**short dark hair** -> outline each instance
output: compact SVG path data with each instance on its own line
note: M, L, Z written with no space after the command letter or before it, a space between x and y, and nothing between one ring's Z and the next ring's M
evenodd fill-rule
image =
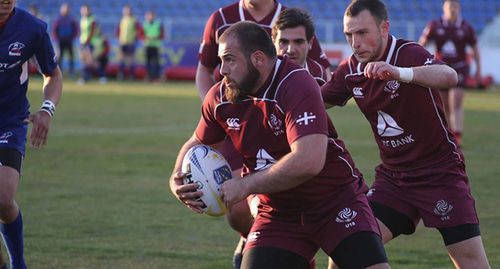
M368 10L371 14L379 22L388 20L388 14L386 6L381 0L353 0L348 6L345 11L344 16L351 17L356 16L364 10Z
M309 42L315 34L315 29L313 21L310 15L307 11L297 8L289 8L282 11L279 15L272 29L272 37L275 38L278 31L290 28L294 28L299 26L303 26L306 31L306 37Z
M261 51L269 57L272 58L276 58L276 50L270 37L268 33L260 26L254 22L248 21L242 21L234 24L227 28L224 32L219 39L219 43L223 43L227 38L232 37L238 40L242 53L249 59L250 55L256 51Z

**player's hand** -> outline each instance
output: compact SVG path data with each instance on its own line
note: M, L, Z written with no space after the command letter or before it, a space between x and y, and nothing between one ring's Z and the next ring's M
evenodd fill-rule
M364 69L364 76L368 78L375 79L377 79L387 81L394 80L398 80L400 76L398 68L385 62L381 61L377 62L369 62Z
M34 148L39 148L46 145L47 141L48 133L50 126L51 120L51 116L45 111L40 110L35 113L31 114L25 121L32 124L32 128L30 138L30 146Z
M174 184L171 184L172 191L178 200L180 201L189 208L194 211L198 213L204 213L201 209L204 205L199 199L203 194L200 190L199 192L197 183L192 183L184 184L184 179L188 176L186 173L178 172L174 172L169 180Z
M236 203L245 199L249 196L249 192L247 191L247 187L242 177L238 177L230 180L225 181L221 187L222 199L226 207L229 208Z

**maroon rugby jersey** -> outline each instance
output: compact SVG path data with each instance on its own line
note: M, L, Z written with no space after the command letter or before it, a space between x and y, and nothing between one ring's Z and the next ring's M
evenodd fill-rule
M210 16L205 26L202 43L201 43L199 51L199 61L205 66L213 68L220 64L220 60L218 58L218 40L224 31L233 24L242 21L253 21L257 23L261 26L271 35L271 32L273 24L282 10L286 8L280 2L275 2L275 6L274 10L260 21L256 21L248 11L243 8L243 0L219 9ZM316 38L314 38L312 47L309 53L309 57L320 63L323 67L328 68L330 64L326 55L322 50Z
M304 68L308 71L318 84L320 86L324 85L326 83L327 77L326 70L317 62L307 57L306 62Z
M329 104L336 105L344 105L352 96L370 124L380 151L380 155L384 166L392 170L405 171L421 168L447 160L458 159L462 160L461 152L457 149L455 141L445 121L444 111L440 99L438 90L396 81L387 81L366 78L363 74L364 64L359 63L353 55L341 63L330 81L321 88L324 101ZM409 67L436 64L434 57L426 50L416 43L394 38L393 36L389 36L388 45L384 55L381 60L398 67Z
M285 59L278 59L273 72L262 88L254 96L250 96L231 104L224 96L225 88L224 84L220 82L214 85L207 94L202 107L202 116L195 132L197 138L201 143L210 144L223 140L227 134L244 158L243 174L246 174L265 169L290 152L290 144L301 137L312 134L327 134L329 138L326 163L323 169L317 176L294 188L283 192L266 195L259 195L263 207L270 211L277 210L284 212L291 210L319 208L325 203L334 199L335 192L340 187L358 182L359 191L365 191L361 177L342 141L338 139L336 131L329 122L322 100L318 85L307 71Z
M441 18L429 23L424 30L422 35L429 41L434 41L436 46L437 54L436 56L454 68L461 68L467 65L466 60L466 49L467 45L473 46L476 44L477 40L475 32L471 25L461 18L458 18L455 23L451 23Z

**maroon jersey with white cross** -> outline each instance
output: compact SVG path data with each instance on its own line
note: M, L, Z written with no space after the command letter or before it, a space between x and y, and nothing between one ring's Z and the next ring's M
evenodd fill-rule
M338 139L337 134L325 111L318 85L307 71L285 59L278 59L272 74L262 88L254 96L247 96L233 103L229 102L225 97L225 87L223 83L219 82L210 89L203 103L202 110L202 116L195 132L197 139L204 144L212 144L223 140L227 135L244 158L243 175L268 168L287 154L291 152L290 144L302 137L313 134L324 134L328 136L327 158L323 170L315 177L298 186L283 192L266 195L258 195L264 208L286 210L292 208L318 208L329 200L338 188L359 181L359 187L364 184L360 175L342 141Z
M439 95L439 90L420 86L415 84L366 78L363 74L364 64L358 62L352 54L348 59L342 62L334 74L332 79L321 88L324 101L329 104L336 105L344 105L352 96L370 124L380 151L380 155L384 166L391 170L406 171L426 167L436 163L454 158L462 159L462 155L456 145L454 138L447 126L441 101ZM417 43L399 39L389 36L388 44L384 55L381 60L398 67L411 67L442 63L434 58L430 53Z
M426 39L435 42L437 54L436 56L454 68L461 68L467 65L466 58L466 49L467 45L474 46L477 42L477 38L474 30L471 25L461 18L458 18L456 22L452 23L442 18L429 23L424 30L422 34Z
M286 8L280 3L276 1L274 9L265 17L259 21L253 18L251 14L244 8L243 0L219 9L211 14L205 26L202 43L201 43L199 51L199 60L204 66L214 68L221 63L218 57L218 40L224 31L233 24L242 21L253 21L257 23L267 31L271 36L272 27L280 12ZM325 68L331 66L326 55L322 50L318 42L316 36L313 40L312 47L308 56L318 62Z

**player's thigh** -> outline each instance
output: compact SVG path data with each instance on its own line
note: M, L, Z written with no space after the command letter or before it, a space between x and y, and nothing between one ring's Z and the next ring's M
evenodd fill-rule
M309 268L309 261L302 256L287 250L275 247L254 247L245 252L243 259L241 268L244 269L305 269Z
M486 255L482 241L481 237L480 235L446 246L450 257L457 268L489 268L488 260Z
M0 205L7 205L13 202L16 190L19 182L21 165L22 163L22 155L18 150L9 148L0 148Z
M366 232L360 232L353 234L341 241L341 242L329 256L330 256L338 267L344 269L375 268L387 268L387 258L382 240L377 233L368 231Z

